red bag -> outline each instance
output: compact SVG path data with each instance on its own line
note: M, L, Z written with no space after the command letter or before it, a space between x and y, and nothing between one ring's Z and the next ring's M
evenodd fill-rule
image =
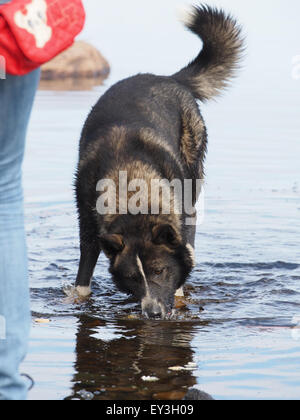
M11 2L0 6L0 56L3 56L6 62L6 70L9 74L18 75L23 75L28 73L39 67L46 62L50 60L73 44L75 38L83 28L85 20L85 14L82 2L81 0L14 0Z

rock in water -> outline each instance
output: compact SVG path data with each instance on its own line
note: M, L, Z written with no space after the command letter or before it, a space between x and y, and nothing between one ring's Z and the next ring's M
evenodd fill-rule
M67 50L49 62L42 66L41 84L51 85L52 82L54 89L56 82L58 87L60 82L62 82L66 89L75 87L74 84L80 84L84 81L86 81L89 87L99 84L108 77L110 71L110 67L107 61L95 47L83 41L77 41ZM72 83L67 83L71 81Z

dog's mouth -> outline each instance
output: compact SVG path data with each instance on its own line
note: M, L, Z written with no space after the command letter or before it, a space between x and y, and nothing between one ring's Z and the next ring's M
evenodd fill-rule
M143 316L147 319L154 320L168 320L172 319L175 315L175 309L173 309L173 304L165 304L161 302L158 299L147 296L143 298L141 303L142 311Z
M144 318L148 320L159 321L167 320L171 320L175 318L176 311L177 310L173 309L164 314L158 315L150 315L146 312L142 312Z

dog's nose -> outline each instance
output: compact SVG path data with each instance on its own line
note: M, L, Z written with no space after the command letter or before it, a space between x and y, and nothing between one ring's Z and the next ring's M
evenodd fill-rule
M160 319L162 316L162 312L160 310L156 310L156 311L152 309L150 309L145 311L146 316L150 319Z
M158 304L155 302L149 302L145 305L143 305L143 312L146 317L150 319L157 319L162 317L162 309L159 304Z

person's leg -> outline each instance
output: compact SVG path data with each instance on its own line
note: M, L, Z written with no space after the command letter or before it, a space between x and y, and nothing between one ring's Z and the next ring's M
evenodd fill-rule
M23 160L26 131L40 74L39 70L22 77L17 77L8 75L6 80L0 80L0 400L21 400L26 398L27 394L25 385L19 374L19 365L26 355L30 325L29 290L27 268L27 261L23 213L23 201L21 168Z

